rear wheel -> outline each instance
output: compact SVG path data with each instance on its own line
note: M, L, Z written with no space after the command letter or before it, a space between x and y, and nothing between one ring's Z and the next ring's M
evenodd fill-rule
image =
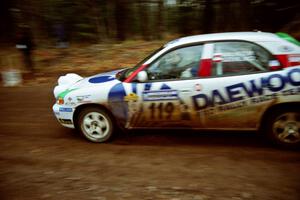
M108 113L104 110L100 108L94 107L89 107L91 108L86 108L81 111L78 116L78 122L77 127L78 127L85 138L93 142L105 142L112 138L114 128L112 119Z
M289 108L291 109L277 110L272 113L272 114L269 119L268 124L267 130L269 138L274 142L284 147L288 147L292 148L299 147L300 143L300 113L298 108L293 109Z

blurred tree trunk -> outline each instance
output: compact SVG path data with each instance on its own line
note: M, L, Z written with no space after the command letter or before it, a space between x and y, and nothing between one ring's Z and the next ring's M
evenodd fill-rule
M157 24L156 39L162 39L162 38L164 31L164 18L163 20L164 12L164 2L163 0L159 0L158 3L158 11L156 20Z
M103 14L102 16L103 16L102 20L103 19L104 32L106 36L106 38L109 38L110 36L110 31L109 22L108 17L109 19L108 12L109 12L108 9L109 9L108 7L108 3L106 0L105 3L103 6L101 6L102 9L101 10Z
M14 29L13 22L13 12L11 9L14 2L15 1L5 0L1 0L0 5L0 30L1 34L0 35L0 42L2 43L11 42L9 43L14 42L14 35L12 34Z
M127 5L128 1L124 0L115 0L115 11L116 29L116 36L117 40L122 41L124 41L126 38L126 30L127 12Z
M234 26L232 23L232 12L233 12L231 8L231 0L223 0L223 1L219 3L220 9L221 13L220 11L219 19L217 25L218 25L218 29L216 29L220 32L226 32L231 30L231 26L233 25Z
M143 0L139 0L138 3L139 10L138 8L139 15L140 27L142 38L145 40L150 40L149 22L149 18L148 5Z
M193 12L192 5L191 5L187 3L183 0L180 0L179 3L179 7L178 12L179 10L178 17L178 24L179 32L184 35L190 35L192 32L193 26L192 28L192 23L193 19L192 12Z
M215 15L214 11L213 2L209 0L204 0L204 8L202 20L203 23L202 27L203 33L209 33L213 32L213 28L215 21Z
M250 20L251 18L251 5L249 0L241 0L240 3L240 10L239 14L241 25L240 24L241 28L241 31L249 31L251 28Z
M100 13L98 4L97 4L96 0L89 0L89 3L91 7L92 15L93 17L96 30L96 41L99 43L102 39L102 30L100 20L101 22L100 15L100 14L103 15L103 13ZM102 1L102 5L103 3L105 6L106 1Z

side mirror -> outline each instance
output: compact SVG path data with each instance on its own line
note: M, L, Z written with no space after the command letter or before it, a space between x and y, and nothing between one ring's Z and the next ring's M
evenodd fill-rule
M148 76L146 71L140 71L137 75L137 80L140 82L144 82L148 81Z

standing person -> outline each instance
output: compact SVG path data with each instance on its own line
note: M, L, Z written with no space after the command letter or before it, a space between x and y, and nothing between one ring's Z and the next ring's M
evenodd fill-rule
M65 28L65 26L63 24L59 23L54 26L55 31L55 35L57 39L57 45L56 43L57 48L68 48L68 42L66 33Z
M30 71L30 72L34 72L34 67L32 59L32 51L34 47L34 45L32 39L32 38L29 27L23 27L17 37L17 43L16 48L20 50L21 51L23 55L23 59L26 69Z

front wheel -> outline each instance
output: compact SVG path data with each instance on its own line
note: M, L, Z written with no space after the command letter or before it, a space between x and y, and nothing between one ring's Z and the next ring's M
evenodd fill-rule
M292 109L276 110L270 117L267 126L267 132L270 139L275 143L281 146L291 148L295 148L300 146L300 113L298 108L297 108Z
M83 110L79 113L77 127L78 127L85 138L93 142L99 142L99 143L108 141L112 137L113 133L113 123L112 119L108 113L104 110L100 108L95 107L91 107Z

